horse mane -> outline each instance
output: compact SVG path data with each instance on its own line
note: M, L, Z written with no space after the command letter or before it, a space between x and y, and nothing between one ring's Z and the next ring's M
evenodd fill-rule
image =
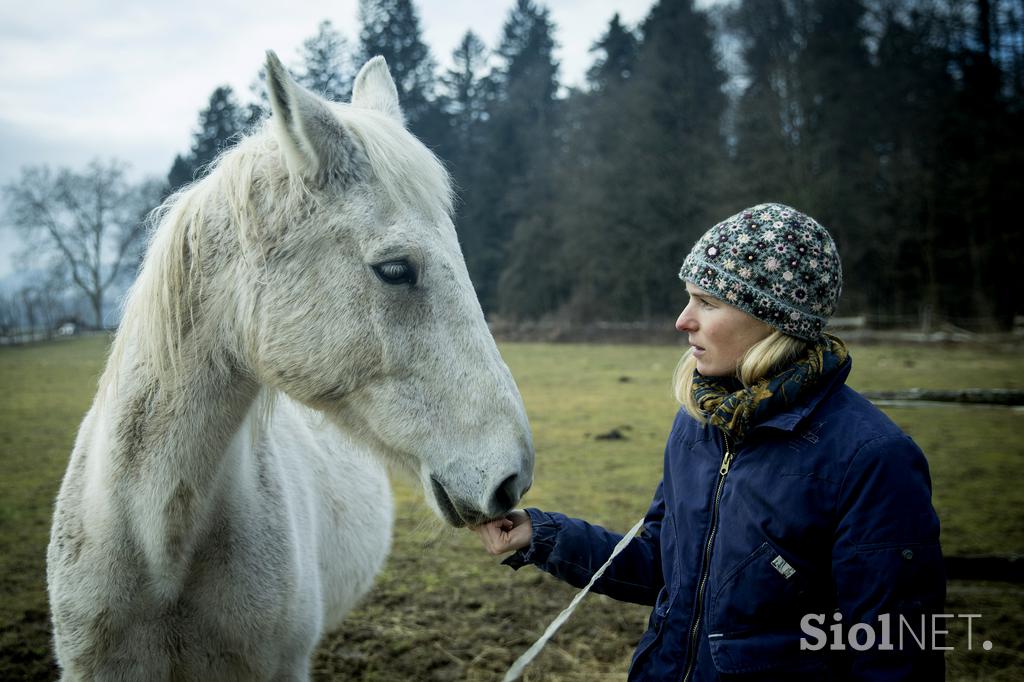
M175 382L180 371L185 337L191 333L212 333L211 325L197 325L194 303L212 293L203 291L201 246L206 229L226 224L233 231L243 254L263 253L257 246L260 240L252 197L256 183L268 193L274 216L298 216L308 209L309 200L316 201L316 195L303 178L290 174L268 119L263 123L212 162L206 176L170 195L146 220L151 234L142 267L124 300L120 324L100 384L100 397L110 389L117 390L117 374L127 359L128 347L135 349L131 361L146 364L158 383ZM331 103L331 110L365 153L372 175L395 205L415 206L431 217L433 225L449 227L455 201L450 176L440 160L398 122L385 114L351 105ZM249 267L260 268L261 264L249 262Z

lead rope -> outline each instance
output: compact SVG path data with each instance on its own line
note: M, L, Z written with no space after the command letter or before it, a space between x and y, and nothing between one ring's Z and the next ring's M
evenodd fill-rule
M641 518L623 537L614 548L608 559L594 574L587 585L575 596L571 602L549 625L541 637L515 661L505 674L502 682L513 682L520 678L524 670L570 616L595 583L604 573L614 559L629 543L642 526L645 519Z

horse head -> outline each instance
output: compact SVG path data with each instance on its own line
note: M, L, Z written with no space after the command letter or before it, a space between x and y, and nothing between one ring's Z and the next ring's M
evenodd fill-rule
M503 514L516 503L532 482L533 443L520 394L494 343L472 286L451 217L452 198L448 176L438 159L405 128L394 82L382 57L366 62L356 78L351 104L333 104L297 85L271 51L267 56L267 85L272 112L265 170L252 180L249 201L256 203L241 248L253 274L237 282L244 352L260 381L319 411L348 433L368 443L377 452L417 475L434 510L452 526L472 525ZM264 197L282 192L301 198L285 212Z

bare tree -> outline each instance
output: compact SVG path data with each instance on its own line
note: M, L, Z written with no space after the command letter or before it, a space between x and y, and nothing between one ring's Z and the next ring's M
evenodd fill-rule
M20 300L23 317L23 322L30 335L34 332L38 325L39 318L38 301L34 290L30 287L24 287L18 290L18 296Z
M7 205L7 221L22 233L31 250L41 256L49 256L65 270L71 284L87 297L91 305L97 327L102 327L104 296L112 284L137 262L138 246L143 239L145 215L155 206L151 181L134 186L125 177L125 164L116 160L105 162L94 160L80 173L63 167L53 174L47 166L24 168L19 179L3 187Z
M20 313L20 307L15 294L4 293L0 292L0 337L8 337L12 335L19 325Z

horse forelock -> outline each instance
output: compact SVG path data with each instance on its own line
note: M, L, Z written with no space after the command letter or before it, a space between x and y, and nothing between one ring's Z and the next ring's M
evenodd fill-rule
M136 359L143 357L157 380L173 384L183 360L181 354L185 335L197 332L194 304L204 293L203 271L219 266L201 248L211 229L232 229L241 253L251 260L262 254L256 212L271 210L260 217L264 223L298 221L319 192L300 177L289 174L268 120L263 125L215 159L204 178L174 193L149 215L150 240L141 270L124 301L121 323L100 385L101 395L116 384L117 369L123 364L128 345L135 348ZM442 162L398 122L381 113L345 104L334 104L331 108L346 131L364 151L372 175L393 204L417 209L433 219L429 222L439 228L450 225L455 200L450 177ZM253 201L254 182L269 193L258 207ZM265 264L251 261L248 265L258 273Z

